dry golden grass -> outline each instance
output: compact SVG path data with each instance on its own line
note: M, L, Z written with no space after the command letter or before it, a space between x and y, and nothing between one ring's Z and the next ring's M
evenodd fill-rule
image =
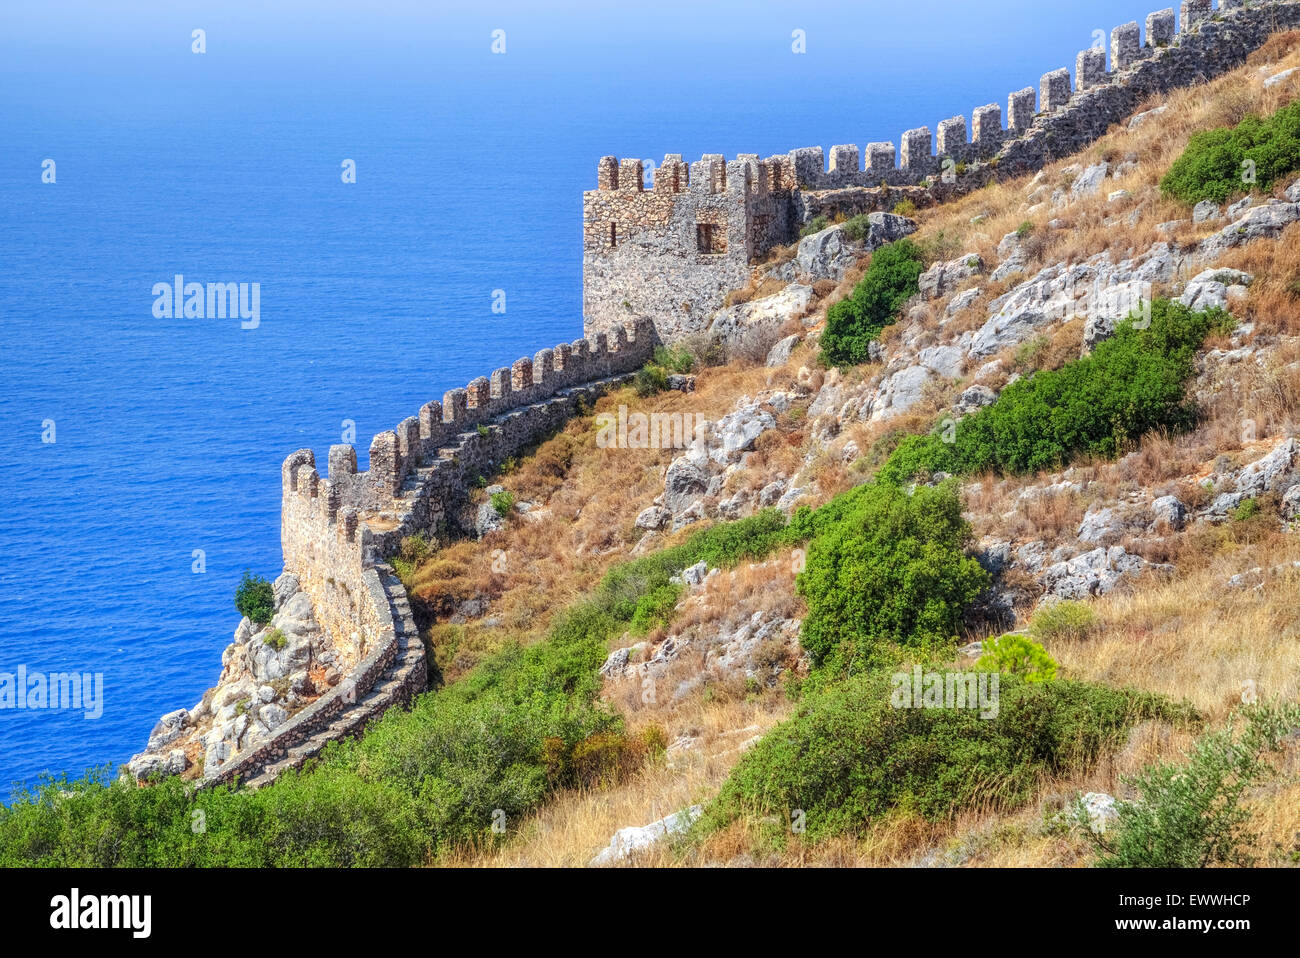
M1211 723L1223 720L1251 679L1263 697L1300 698L1300 621L1293 598L1300 590L1300 541L1267 518L1121 543L1154 561L1175 563L1174 577L1150 576L1093 603L1100 625L1087 640L1055 642L1049 649L1068 677L1145 689L1190 702ZM1295 97L1298 82L1263 89L1260 66L1300 67L1299 32L1277 36L1240 71L1143 106L1166 105L1166 113L1129 132L1126 122L1078 156L1052 164L1038 176L1000 183L942 206L920 209L917 239L937 255L976 252L993 265L1001 236L1029 223L1027 275L1057 260L1081 261L1105 250L1120 260L1161 241L1192 243L1223 225L1210 223L1160 232L1159 223L1189 219L1189 209L1160 195L1158 181L1195 131L1236 123L1248 112L1268 114ZM514 521L497 537L444 548L426 596L489 593L500 627L443 627L469 664L509 636L536 637L553 613L589 590L638 538L631 519L659 492L672 451L612 454L594 448L590 419L572 424L502 481L520 497L544 503L553 517L538 524ZM1061 476L978 477L967 485L967 513L980 537L1070 543L1086 508L1137 493L1177 495L1195 509L1208 500L1202 484L1219 457L1250 461L1300 422L1300 344L1283 340L1268 361L1209 364L1197 384L1205 420L1187 436L1148 436L1117 462L1079 462L1070 474L1085 490L1019 498L1026 487L1054 483ZM1014 812L976 808L939 824L900 815L871 825L861 835L773 852L761 843L755 823L738 822L685 852L660 846L636 861L643 865L879 866L947 863L971 866L1085 866L1093 860L1089 843L1075 831L1043 827L1073 794L1087 790L1127 795L1122 777L1185 750L1195 731L1150 722L1134 730L1126 746L1087 775L1043 781L1040 802ZM610 684L605 697L626 714L631 731L652 723L693 742L612 789L564 792L520 826L516 838L492 852L465 850L450 863L473 865L583 865L623 826L645 824L714 795L739 757L738 743L770 729L795 707L777 689L759 693L704 681L702 693L647 707L630 681ZM810 436L828 424L808 421L799 405L760 440L747 468L729 478L726 493L760 489L776 473L816 480L820 502L858 480L838 453L850 439L867 456L895 433L924 431L951 404L961 382L936 388L906 414L886 422L849 422L814 462L806 463ZM829 376L864 385L881 376L878 363L840 373L818 369L812 349L800 347L781 370L740 363L701 372L698 391L638 401L627 392L605 399L600 407L693 412L716 419L740 397L768 388L815 394ZM1208 344L1223 351L1300 335L1300 228L1297 224L1276 241L1260 242L1230 253L1221 264L1255 274L1248 299L1232 308L1254 331ZM707 602L687 603L672 632L702 635L720 628L725 616L759 609L791 616L801 612L790 575L744 569L709 584ZM1300 760L1292 747L1277 781L1250 796L1262 859L1278 865L1300 862ZM882 342L891 351L906 337L920 347L980 326L988 302L1026 277L982 287L978 306L949 318L941 300L883 332ZM1007 351L1001 376L1059 365L1079 354L1081 323L1066 324L1035 351ZM1053 212L1051 193L1073 182L1072 164L1131 164L1098 195ZM683 652L662 684L667 687L705 670L704 642ZM1228 589L1228 577L1255 568L1288 567L1256 588ZM868 266L864 259L822 300L814 315L850 291ZM511 569L505 576L490 571L491 549L505 549ZM775 292L757 280L734 301ZM790 258L790 247L772 252L770 263ZM1121 188L1130 195L1111 203L1106 194Z
M710 799L724 781L742 753L738 747L748 739L766 732L794 708L783 696L771 694L754 701L720 703L695 701L693 710L685 712L668 726L669 742L688 734L695 740L692 749L672 749L665 757L649 764L642 773L626 783L603 790L573 790L560 793L538 813L521 823L516 837L500 849L488 852L467 850L446 859L446 865L563 867L586 865L622 826L648 824L693 804ZM672 865L677 860L670 848L657 847L634 861L639 865Z

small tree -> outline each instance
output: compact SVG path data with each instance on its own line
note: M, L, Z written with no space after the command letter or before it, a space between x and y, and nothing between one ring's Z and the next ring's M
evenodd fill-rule
M998 638L986 640L983 645L984 651L975 667L983 671L994 671L1022 676L1028 682L1046 682L1055 678L1057 664L1041 645L1022 635L1006 634Z
M1300 726L1300 705L1250 705L1233 714L1225 726L1205 735L1192 745L1185 764L1159 762L1125 782L1137 788L1140 799L1116 803L1117 819L1103 834L1085 830L1101 855L1097 863L1101 867L1149 867L1172 868L1205 867L1218 864L1248 866L1255 860L1248 847L1256 838L1248 826L1251 813L1240 805L1245 792L1273 772L1267 756L1280 750L1282 740ZM1075 813L1084 824L1087 814L1078 808Z
M238 611L254 623L263 624L269 622L274 612L275 598L272 584L265 578L258 576L252 576L246 569L235 594L235 604Z

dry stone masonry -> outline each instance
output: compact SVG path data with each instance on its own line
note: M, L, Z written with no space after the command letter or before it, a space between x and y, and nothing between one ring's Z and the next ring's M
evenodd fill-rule
M427 685L427 661L404 587L384 559L396 553L405 536L434 536L457 523L477 477L490 475L501 462L550 433L608 389L645 364L653 350L653 327L646 319L548 349L450 391L371 441L369 469L358 472L355 448L345 444L330 448L327 476L320 475L310 448L291 453L282 464L282 548L287 578L310 600L312 618L342 661L356 663L334 685L251 747L204 763L202 787L237 782L257 788L317 755L329 741L357 734L391 706L406 704ZM194 724L191 714L180 709L172 731L165 716L146 750L128 766L135 775L184 770L183 756L174 755L177 736Z
M998 103L974 109L969 137L964 116L941 121L933 138L929 126L903 132L897 153L893 142L832 146L828 158L819 146L765 158L743 153L730 162L710 154L688 166L678 153L666 156L647 188L642 161L606 157L599 161L596 189L584 193L584 314L587 334L642 316L652 317L659 337L670 342L704 330L731 290L745 287L755 263L775 246L793 242L802 225L820 214L852 214L890 209L905 196L924 206L975 189L996 178L1018 176L1079 151L1136 110L1148 97L1218 76L1237 67L1274 32L1300 26L1300 3L1295 0L1222 0L1216 11L1208 0L1186 0L1177 15L1171 7L1148 15L1143 28L1136 20L1113 29L1108 52L1100 46L1078 54L1074 84L1067 68L1045 73L1038 85L1009 94L1005 129Z

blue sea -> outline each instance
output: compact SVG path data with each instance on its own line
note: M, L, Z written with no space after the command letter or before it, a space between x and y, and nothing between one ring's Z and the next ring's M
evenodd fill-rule
M581 191L594 188L597 158L783 152L799 146L883 140L996 100L1067 63L1101 31L1149 12L1131 0L1055 4L917 2L888 8L860 3L665 2L625 9L597 2L485 3L471 12L430 3L46 2L0 13L0 671L102 673L103 715L68 710L0 710L0 784L30 785L40 776L123 762L142 747L159 714L194 704L215 679L238 619L231 596L242 571L279 574L279 464L291 450L312 447L319 462L353 422L363 468L368 441L446 390L540 348L581 336ZM155 318L153 287L180 274L188 281L259 283L260 325L245 330L237 319ZM342 183L342 162L355 161L356 183ZM493 290L505 290L506 313L493 313ZM193 52L193 30L204 29L205 53ZM495 30L504 31L505 53L492 53ZM807 53L794 54L795 31L803 31ZM54 183L41 181L46 159L54 161Z

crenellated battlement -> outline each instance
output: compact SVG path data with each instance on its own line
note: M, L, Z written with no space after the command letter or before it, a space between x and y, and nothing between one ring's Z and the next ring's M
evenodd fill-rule
M1153 95L1206 80L1237 67L1274 32L1300 26L1300 3L1295 0L1221 0L1217 11L1208 0L1184 0L1178 12L1168 7L1112 29L1108 47L1100 44L1077 54L1073 78L1065 66L1042 74L1037 84L1008 94L1005 120L999 102L975 108L969 117L957 116L902 132L897 152L892 142L805 147L765 159L746 153L731 161L712 153L689 165L671 153L658 168L648 172L644 161L605 156L598 163L597 188L584 194L584 317L589 332L637 315L651 315L661 338L671 341L702 329L730 290L746 286L753 265L773 247L794 242L802 225L824 210L863 212L892 208L902 190L913 190L918 206L941 202L997 179L1030 173L1091 143Z
M576 341L540 351L446 393L370 441L368 470L358 472L356 450L348 444L330 447L327 476L319 474L313 451L304 448L289 455L282 465L282 543L286 568L295 572L312 599L323 628L336 639L349 636L362 572L393 552L402 537L420 532L432 534L449 518L449 500L463 498L475 469L483 474L554 425L558 412L568 416L579 394L588 395L592 387L632 373L652 355L654 331L649 321L644 319ZM438 487L432 502L429 487Z

